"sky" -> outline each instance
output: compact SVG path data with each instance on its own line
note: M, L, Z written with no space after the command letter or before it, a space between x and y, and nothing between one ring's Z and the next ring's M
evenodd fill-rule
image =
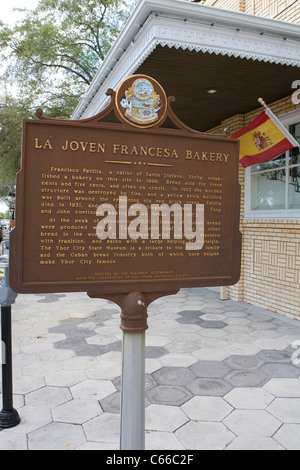
M2 0L0 10L0 20L4 22L4 23L8 23L12 24L16 22L20 17L20 14L16 12L12 12L14 8L22 8L33 9L37 6L38 2L38 0Z

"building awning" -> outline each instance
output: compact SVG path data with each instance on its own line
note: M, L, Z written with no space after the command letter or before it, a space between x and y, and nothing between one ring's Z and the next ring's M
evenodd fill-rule
M72 117L74 119L82 119L96 114L109 102L105 92L110 88L115 89L124 78L136 73L141 73L152 76L164 87L167 95L177 97L173 108L178 117L187 125L200 131L205 131L217 126L224 120L237 114L244 114L258 107L257 99L261 97L269 104L293 94L292 83L300 79L300 25L245 14L178 0L141 0L96 75L92 83L80 101Z

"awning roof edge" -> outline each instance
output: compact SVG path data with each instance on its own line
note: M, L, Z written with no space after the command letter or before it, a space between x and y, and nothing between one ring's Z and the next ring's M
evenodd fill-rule
M300 30L299 25L261 17L257 17L243 13L230 11L193 3L176 0L141 0L95 76L85 95L81 99L71 118L80 119L94 115L107 104L108 99L105 93L108 88L115 88L123 79L134 73L158 45L165 47L186 49L230 56L300 67Z

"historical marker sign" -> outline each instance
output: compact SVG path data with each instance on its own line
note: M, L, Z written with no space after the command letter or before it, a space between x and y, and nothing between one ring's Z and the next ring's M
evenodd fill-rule
M160 85L148 76L132 76L122 83L116 93L110 91L111 103L106 110L92 118L79 121L51 120L39 114L40 120L24 120L22 166L17 178L16 226L11 235L11 255L10 286L17 292L24 293L85 291L98 294L124 293L133 291L148 292L177 289L183 287L230 285L238 281L240 273L241 239L239 228L240 189L238 182L238 142L224 136L199 133L183 125L172 112L170 103ZM119 122L110 122L112 112ZM167 121L169 127L162 127Z

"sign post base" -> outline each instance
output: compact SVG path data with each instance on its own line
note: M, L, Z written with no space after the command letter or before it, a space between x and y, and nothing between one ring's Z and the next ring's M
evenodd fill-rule
M17 411L13 408L10 410L2 410L0 413L0 428L4 429L8 429L17 426L21 421L20 417Z

